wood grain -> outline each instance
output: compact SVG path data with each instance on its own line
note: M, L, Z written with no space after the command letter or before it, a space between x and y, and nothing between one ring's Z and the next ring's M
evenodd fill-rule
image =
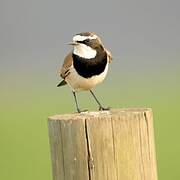
M154 143L153 122L152 113L151 109L112 109L111 111L97 112L92 112L77 114L56 115L48 118L48 122L53 172L53 179L56 180L157 180L156 160Z

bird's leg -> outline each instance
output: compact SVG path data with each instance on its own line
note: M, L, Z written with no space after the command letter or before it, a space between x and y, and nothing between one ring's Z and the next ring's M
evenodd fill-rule
M78 113L85 112L89 110L85 110L81 111L79 107L76 95L77 94L73 91L72 90L74 97L77 110Z
M78 113L80 113L81 112L79 108L79 105L78 104L76 95L74 91L72 91L74 96L76 107Z
M99 110L109 110L109 108L104 108L96 97L92 90L90 90L90 92L96 101L99 106Z

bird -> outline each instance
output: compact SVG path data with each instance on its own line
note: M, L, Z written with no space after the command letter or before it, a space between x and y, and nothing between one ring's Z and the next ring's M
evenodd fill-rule
M102 82L105 78L107 74L109 65L112 61L112 55L110 51L105 48L101 40L101 39L96 33L92 32L82 32L74 35L72 39L74 40L68 44L72 46L72 50L68 53L64 59L64 62L62 66L59 71L59 74L63 80L56 86L58 87L63 86L67 84L69 86L72 91L74 98L77 111L79 113L80 113L84 111L80 109L77 98L76 93L82 91L89 91L92 95L97 103L100 111L106 110L110 109L102 106L100 102L97 98L92 90L93 87Z

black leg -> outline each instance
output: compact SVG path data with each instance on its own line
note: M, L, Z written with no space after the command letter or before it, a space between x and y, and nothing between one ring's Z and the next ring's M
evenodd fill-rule
M74 96L76 106L78 114L79 113L84 112L89 111L87 110L80 110L77 99L76 94L74 91L72 91Z
M78 104L76 95L74 91L72 91L74 96L76 107L79 114L81 112L79 108L79 105Z
M99 106L99 110L109 110L109 108L104 108L96 97L94 93L93 93L91 89L90 92L96 101Z

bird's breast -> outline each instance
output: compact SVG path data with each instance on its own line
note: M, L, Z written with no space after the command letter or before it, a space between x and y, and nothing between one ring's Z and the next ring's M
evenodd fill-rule
M99 75L105 71L106 66L108 62L107 59L107 55L105 54L100 55L102 56L98 56L94 58L90 59L86 59L81 57L74 54L73 55L73 65L75 69L79 75L85 78L91 78L91 77Z
M90 90L91 89L98 84L102 82L105 78L107 74L108 68L108 63L107 63L103 72L97 75L92 76L88 78L86 78L78 74L76 70L73 65L72 65L70 69L70 74L65 78L67 79L65 79L68 84L72 89L74 91Z

